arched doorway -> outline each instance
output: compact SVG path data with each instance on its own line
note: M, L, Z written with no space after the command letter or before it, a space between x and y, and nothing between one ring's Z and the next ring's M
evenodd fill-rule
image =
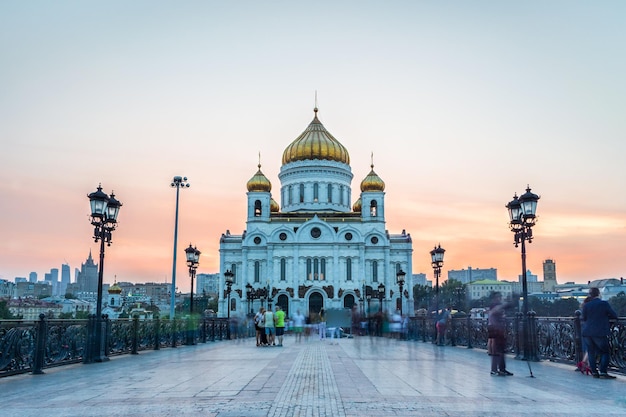
M322 295L318 292L313 292L309 297L309 317L312 319L318 316L320 311L323 307L324 300Z
M283 294L282 294L280 295L279 295L277 300L276 305L280 306L283 311L285 312L285 316L289 318L289 306L288 299L287 295Z
M355 304L355 299L353 295L351 294L347 294L344 298L344 308L352 309L352 308Z

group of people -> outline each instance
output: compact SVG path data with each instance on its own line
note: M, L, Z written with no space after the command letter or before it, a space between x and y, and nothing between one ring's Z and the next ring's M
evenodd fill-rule
M254 318L254 322L256 334L256 346L276 346L276 341L278 341L278 346L283 346L283 339L285 327L285 313L279 305L277 305L274 312L261 307L259 311Z
M590 373L594 378L605 379L614 379L616 377L607 373L610 360L609 339L610 331L610 320L617 319L617 314L607 301L601 299L599 288L593 287L589 289L589 295L582 304L582 342L584 355L582 360L577 364L577 369L584 373ZM506 369L505 355L506 343L505 331L506 323L506 310L515 306L513 302L503 302L501 293L496 292L492 296L492 302L489 309L488 324L488 352L491 357L491 375L504 376L514 375Z

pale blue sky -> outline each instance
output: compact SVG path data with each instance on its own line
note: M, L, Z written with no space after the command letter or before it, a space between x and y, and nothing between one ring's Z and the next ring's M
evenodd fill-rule
M316 89L322 123L350 150L354 193L369 170L371 151L377 172L386 182L389 231L408 230L414 238L414 272L430 272L428 252L438 241L448 249L446 268L497 267L503 280L517 277L520 255L512 246L504 205L528 184L541 196L535 242L529 250L529 267L541 276L541 261L554 257L560 281L623 276L626 264L622 257L626 246L625 146L626 2L539 1L521 2L480 1L312 2L7 1L0 3L0 234L0 278L11 279L34 270L41 274L65 260L77 268L92 247L86 196L102 181L105 192L113 189L124 204L105 273L133 281L164 280L171 274L174 194L167 186L174 175L188 175L192 184L181 203L181 241L194 241L202 250L207 273L217 271L217 238L226 228L240 233L245 226L245 183L255 172L259 151L264 172L273 183L274 197L279 200L278 172L283 149L310 123Z

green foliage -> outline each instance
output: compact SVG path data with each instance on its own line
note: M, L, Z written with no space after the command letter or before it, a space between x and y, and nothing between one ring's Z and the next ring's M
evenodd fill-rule
M574 316L576 310L580 309L580 305L577 299L573 298L559 298L553 301L545 300L530 296L529 299L529 308L535 312L538 317L570 317Z
M611 297L608 301L619 317L626 317L626 294L622 291L615 296Z
M10 311L8 307L8 302L5 300L0 300L0 319L12 319L16 318Z
M431 296L434 293L431 287L423 285L417 284L413 288L413 296L415 304L415 309L425 308L427 309L429 307Z
M64 297L66 298L64 299L74 299L78 298L73 295L74 294L67 292L69 293L66 293Z

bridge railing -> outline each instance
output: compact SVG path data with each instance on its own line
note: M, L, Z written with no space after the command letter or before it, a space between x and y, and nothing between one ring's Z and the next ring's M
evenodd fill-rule
M90 331L89 320L48 319L42 314L38 321L20 320L0 320L0 377L29 372L36 374L43 374L43 369L67 364L85 362ZM105 316L105 355L110 356L137 353L144 350L190 345L228 339L229 334L229 324L227 318L185 318L170 320L156 319L109 319Z

